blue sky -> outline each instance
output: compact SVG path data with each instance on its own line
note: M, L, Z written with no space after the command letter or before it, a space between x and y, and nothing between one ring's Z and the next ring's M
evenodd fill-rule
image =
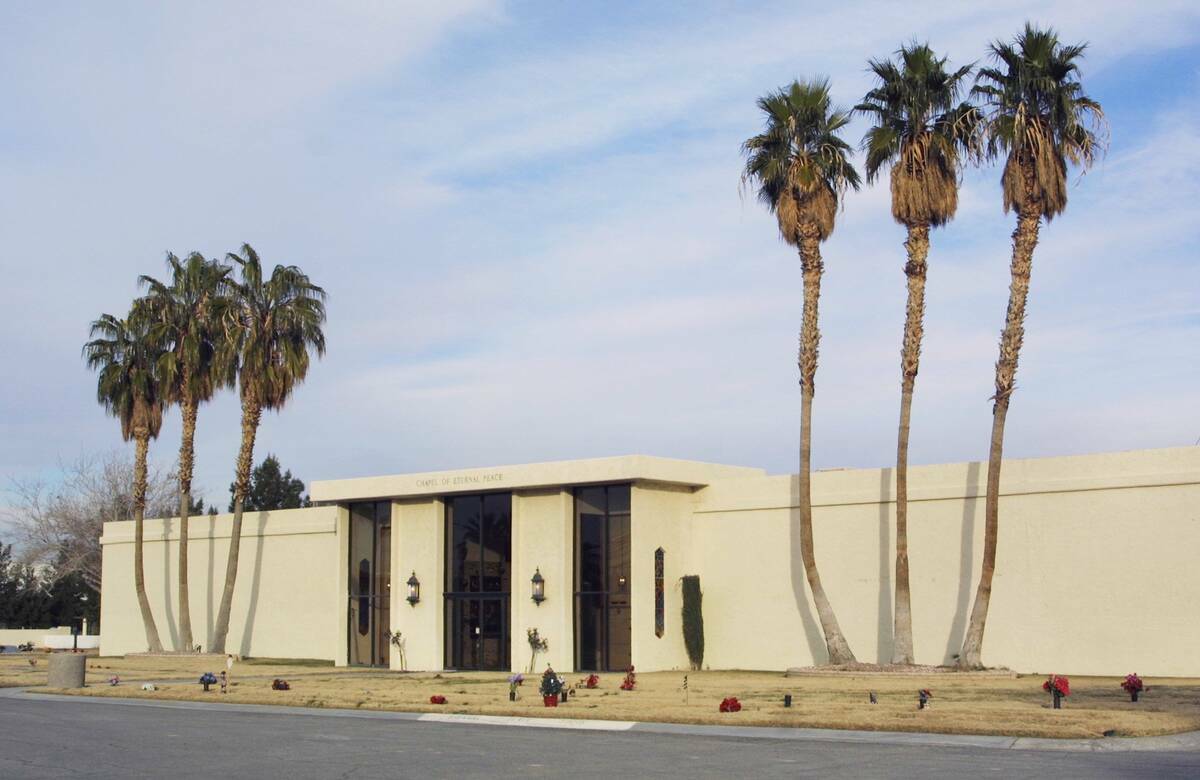
M829 74L837 102L852 105L869 86L864 63L915 37L962 63L984 58L987 41L1013 35L1027 18L1089 43L1085 88L1107 107L1113 146L1103 164L1073 185L1068 213L1044 228L1035 261L1026 341L1008 428L1006 455L1021 457L1194 444L1200 436L1200 209L1200 9L1192 2L1011 2L981 9L962 3L845 3L836 5L711 3L547 4L454 0L434 3L7 3L0 12L0 230L6 295L0 331L0 478L54 477L58 460L120 446L117 423L103 416L79 353L91 318L126 311L139 273L162 274L164 252L221 254L249 241L268 263L297 263L329 291L328 352L282 414L266 416L256 453L275 452L299 477L314 479L637 452L794 470L799 402L794 356L800 306L799 263L756 202L738 196L739 143L761 127L754 99L796 77ZM890 220L885 185L849 197L827 244L813 454L817 467L888 465L894 456L903 300L903 230ZM986 458L993 363L1006 300L1012 218L1001 210L996 166L967 174L958 219L933 235L925 347L914 409L912 459L928 463ZM237 400L228 392L200 413L196 479L209 498L225 503L239 433ZM178 418L173 411L151 456L169 466L178 448Z

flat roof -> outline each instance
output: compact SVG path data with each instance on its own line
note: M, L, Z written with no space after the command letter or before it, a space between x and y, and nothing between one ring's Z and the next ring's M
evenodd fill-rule
M318 502L336 502L441 495L498 490L513 490L619 482L655 482L698 488L723 479L766 476L765 469L725 465L640 455L623 456L500 466L335 480L315 481L310 485L310 498Z

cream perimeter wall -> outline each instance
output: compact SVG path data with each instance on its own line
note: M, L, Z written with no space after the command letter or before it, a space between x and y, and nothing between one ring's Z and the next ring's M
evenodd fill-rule
M983 651L983 663L1021 671L1124 675L1129 673L1200 676L1200 621L1195 618L1200 596L1200 447L1004 462L996 571ZM800 560L795 518L795 479L785 476L718 482L696 493L687 566L702 577L706 638L705 664L712 668L777 669L823 662L827 656ZM894 537L894 478L890 469L816 472L813 484L815 552L822 580L843 630L860 661L888 661L891 653ZM921 467L910 470L909 548L916 661L933 664L952 662L960 648L978 580L982 548L986 463Z
M335 506L245 514L238 572L226 649L230 652L247 656L334 659L345 651L346 578L339 579L339 562L344 570L346 555L339 555L338 525L345 525L344 511ZM112 655L146 651L145 634L133 587L133 521L105 523L101 541L103 556L101 607L101 654ZM189 596L194 641L207 650L221 599L232 515L201 516L189 520ZM144 563L146 590L164 648L178 650L178 518L145 520Z
M1200 592L1200 447L1004 462L997 568L983 655L984 663L1026 672L1200 676L1200 622L1194 618ZM699 574L704 597L705 666L715 669L781 669L826 661L823 642L800 560L796 526L796 478L735 471L707 474L702 488L622 472L631 489L632 660L639 670L684 669L688 664L681 633L680 576ZM346 660L347 511L341 506L247 515L228 649L246 655ZM855 654L862 661L887 661L891 653L894 535L894 479L890 469L817 472L813 480L815 546L822 580ZM916 467L910 471L910 551L915 649L919 663L949 663L958 651L974 596L982 551L985 463ZM530 663L525 630L536 626L551 646L537 664L573 671L573 487L502 485L513 492L511 667L520 671ZM444 503L436 496L409 496L392 500L392 627L402 632L409 670L443 668ZM132 584L132 522L105 524L101 651L113 655L146 649ZM190 553L192 612L196 641L207 646L220 597L231 518L192 518ZM177 520L146 521L146 585L165 646L176 644ZM654 634L654 550L665 550L665 632ZM529 580L536 568L545 577L547 600L539 607L529 599ZM421 601L408 605L404 583L414 571L421 582ZM558 478L586 482L566 467ZM393 648L391 667L401 667Z

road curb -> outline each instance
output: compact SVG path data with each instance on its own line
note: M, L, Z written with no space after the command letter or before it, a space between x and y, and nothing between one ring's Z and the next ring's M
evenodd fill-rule
M1150 752L1155 751L1200 752L1200 731L1154 737L1083 739L1049 739L1005 736L959 735L913 732L868 731L750 726L724 726L570 718L544 718L446 713L425 713L171 700L156 700L107 696L100 697L30 692L25 688L0 688L0 698L34 701L72 702L222 712L405 721L437 724L616 732L720 738L852 743L883 745L932 747L958 747L1065 752Z

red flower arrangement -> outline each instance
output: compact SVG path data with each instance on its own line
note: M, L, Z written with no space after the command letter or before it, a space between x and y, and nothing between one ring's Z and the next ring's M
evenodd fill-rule
M631 691L634 690L636 683L636 677L634 669L632 665L626 669L626 675L620 686L621 690Z
M1051 675L1049 679L1043 683L1043 690L1052 693L1056 693L1060 696L1065 697L1070 695L1069 682L1069 678L1065 676Z
M447 701L445 695L432 695L430 698L430 703L440 705L446 704Z
M599 680L600 678L595 674L589 674L585 681L584 686L587 689L594 689L598 688Z
M723 699L719 706L719 712L724 713L729 713L738 712L742 709L742 705L736 697L728 697Z
M1138 694L1147 688L1137 674L1135 673L1126 676L1121 686L1130 696L1132 701L1136 702L1138 699Z

